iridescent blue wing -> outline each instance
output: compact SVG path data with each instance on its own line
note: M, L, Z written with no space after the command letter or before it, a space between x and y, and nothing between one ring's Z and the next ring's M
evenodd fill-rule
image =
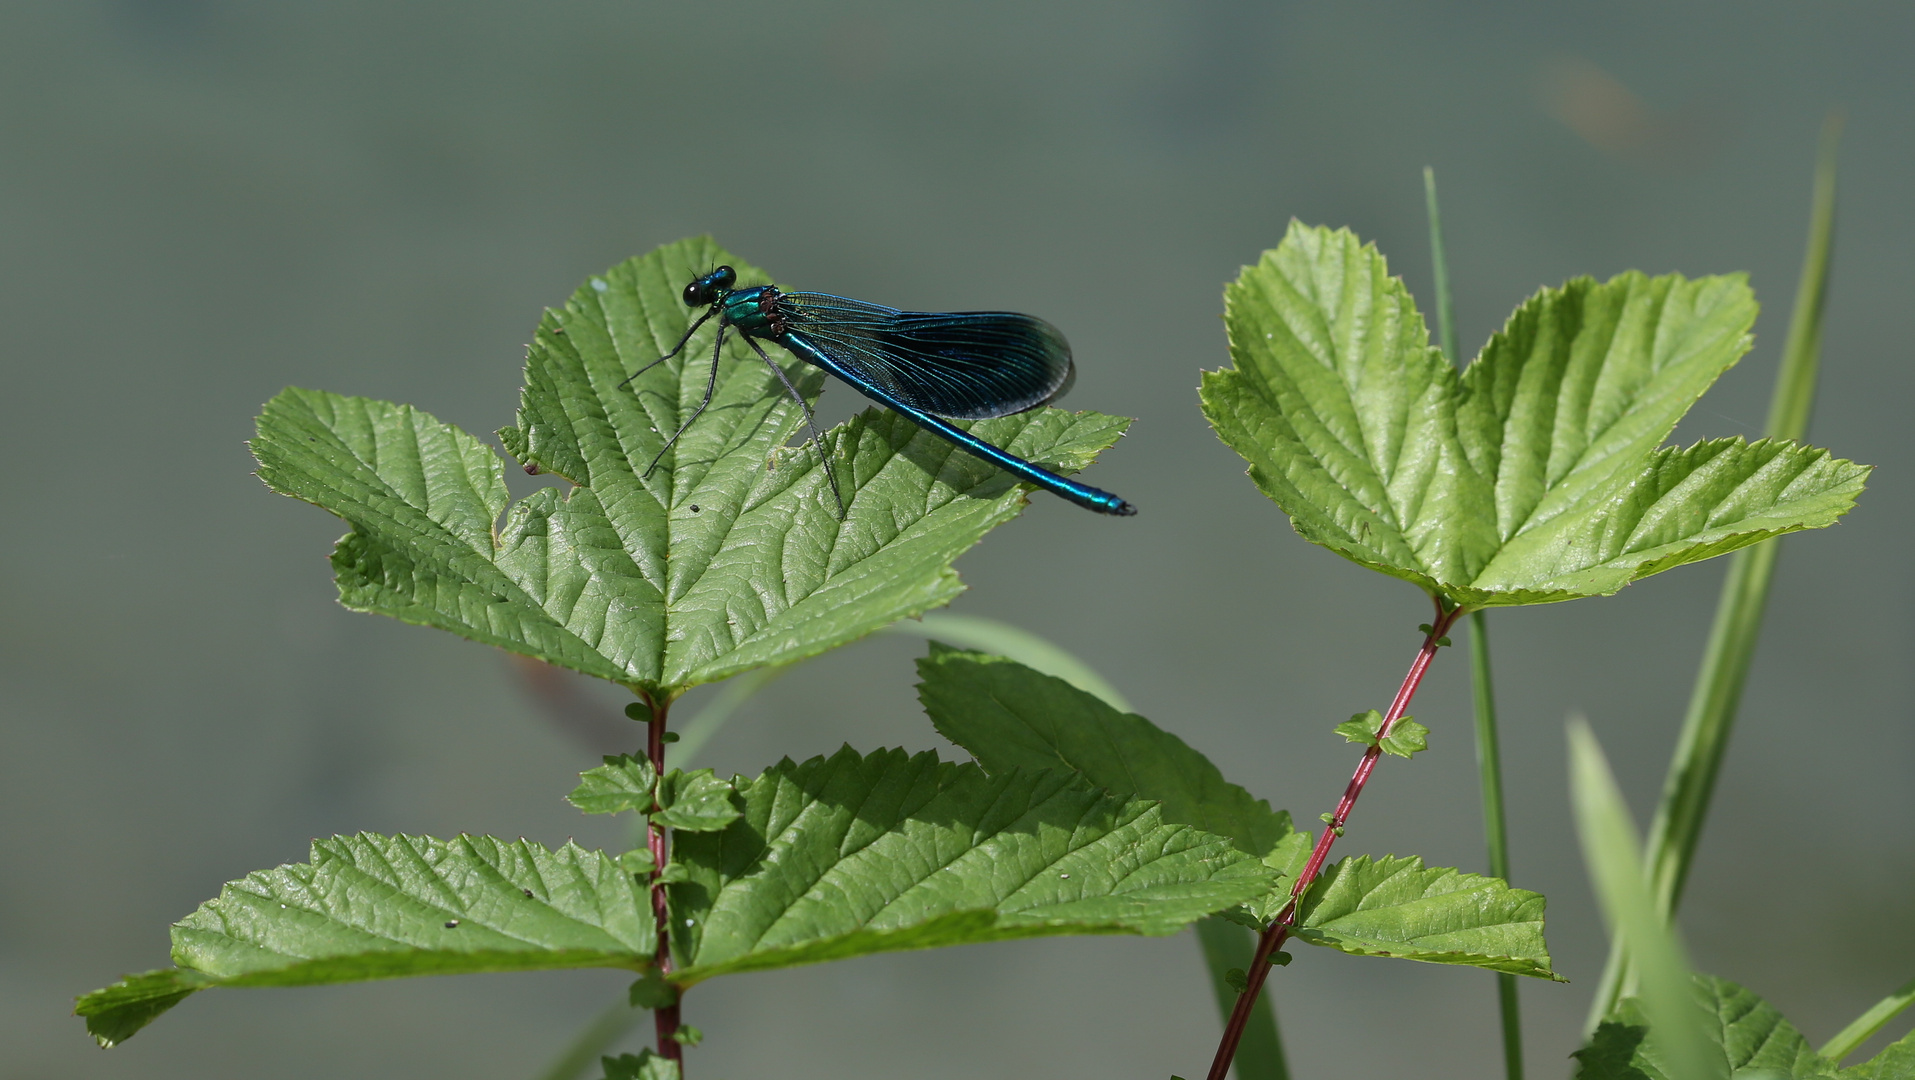
M780 299L790 331L803 335L853 374L918 409L937 416L966 419L1005 416L1041 405L1067 390L1074 371L1068 342L1054 326L1031 316L1012 312L914 313L827 294L782 293Z

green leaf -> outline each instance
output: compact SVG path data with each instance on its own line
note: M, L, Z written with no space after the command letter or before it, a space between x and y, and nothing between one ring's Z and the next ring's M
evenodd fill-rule
M175 969L162 969L128 976L108 987L79 996L76 1000L75 1014L84 1018L87 1029L101 1047L109 1048L125 1040L191 994L216 982L197 973Z
M1580 278L1531 298L1460 376L1435 347L1407 291L1376 251L1348 232L1293 225L1284 241L1226 290L1226 310L1234 367L1203 376L1203 409L1221 438L1249 462L1252 480L1286 512L1300 535L1365 566L1415 583L1432 594L1472 608L1549 602L1614 592L1641 577L1799 529L1827 526L1848 510L1870 470L1787 441L1713 440L1681 451L1659 445L1700 395L1746 351L1756 306L1741 276L1689 280L1628 273L1603 283Z
M776 968L878 952L1057 934L1110 933L1168 934L1211 912L1243 902L1267 889L1270 872L1222 838L1165 820L1156 804L1097 791L1072 774L1015 770L989 776L975 764L940 763L935 754L888 750L861 756L847 747L828 759L780 763L742 789L746 813L723 832L678 834L673 861L689 868L688 880L670 887L673 945L687 966L668 977L683 987L730 972Z
M1415 753L1426 749L1429 729L1407 716L1400 717L1391 727L1390 735L1378 739L1383 727L1383 715L1374 708L1363 713L1354 714L1349 721L1337 725L1334 731L1350 742L1372 747L1379 747L1383 751L1399 757L1409 758Z
M1382 715L1378 710L1372 709L1363 713L1353 714L1349 720L1338 724L1334 729L1334 733L1344 736L1348 742L1369 746L1376 746L1383 721Z
M1553 972L1543 935L1545 900L1540 894L1510 887L1502 881L1445 868L1425 868L1420 858L1346 858L1329 867L1301 903L1295 937L1355 955L1393 957L1436 963L1466 965L1566 982Z
M1294 831L1285 837L1262 861L1279 875L1269 891L1236 911L1223 913L1227 917L1260 931L1267 928L1289 902L1298 876L1306 865L1314 847L1314 835L1306 831Z
M144 974L81 998L79 1010L101 1042L120 1041L195 990L213 986L295 986L424 975L594 967L646 968L657 945L646 889L605 855L569 844L555 851L527 842L463 835L452 840L361 834L314 842L309 863L283 865L234 882L172 928L172 958L182 971Z
M679 996L677 988L665 980L657 968L649 968L629 986L628 995L629 1004L636 1008L656 1009L668 1007L678 1002Z
M1837 1075L1843 1080L1915 1080L1915 1031L1887 1047L1873 1058L1861 1064L1840 1071Z
M1403 716L1393 725L1389 734L1381 739L1380 745L1383 752L1407 759L1417 752L1427 749L1428 728L1408 716Z
M1696 975L1692 986L1707 1018L1704 1031L1711 1069L1737 1080L1753 1080L1763 1074L1798 1080L1824 1080L1838 1076L1834 1064L1816 1053L1798 1031L1772 1006L1748 990L1724 979ZM1579 1060L1575 1080L1683 1080L1684 1074L1670 1066L1666 1049L1653 1034L1653 1025L1642 998L1626 997L1600 1026L1589 1044L1571 1055ZM1861 1073L1857 1080L1878 1080L1875 1076ZM1845 1079L1856 1071L1851 1069L1838 1073Z
M659 786L660 811L652 817L655 822L678 831L717 831L725 828L742 814L734 804L734 789L731 783L717 779L712 769L702 769L687 773L679 770L668 771Z
M529 351L518 425L499 436L523 464L573 481L571 490L543 489L508 510L500 458L475 438L408 406L291 388L267 403L253 447L262 477L274 490L317 504L353 525L332 559L343 605L442 629L664 697L756 667L786 664L827 650L950 600L962 588L949 563L1026 502L1013 478L885 410L868 410L826 435L849 511L843 521L814 449L802 441L805 419L776 376L733 334L719 365L713 402L647 478L645 472L665 439L698 406L708 381L714 326L708 323L679 355L621 388L619 382L675 345L690 321L678 293L694 274L726 261L749 283L766 277L706 239L668 245L592 279L560 310L546 312ZM1066 473L1078 470L1123 433L1125 419L1043 408L1007 417L962 424L998 446ZM823 374L778 351L793 384L815 397Z
M636 1054L622 1054L615 1058L605 1057L601 1059L604 1071L604 1080L679 1080L681 1071L677 1063L646 1049Z
M1238 850L1261 857L1293 833L1289 816L1225 780L1215 765L1176 736L1133 714L1120 712L1092 694L1006 658L952 649L933 643L929 656L918 661L920 699L939 733L967 750L992 775L1015 769L1066 769L1119 796L1133 795L1162 802L1162 819L1230 838Z
M647 812L653 806L656 772L648 759L629 755L604 756L604 765L581 772L581 783L566 798L576 807L586 814L602 814L628 811Z

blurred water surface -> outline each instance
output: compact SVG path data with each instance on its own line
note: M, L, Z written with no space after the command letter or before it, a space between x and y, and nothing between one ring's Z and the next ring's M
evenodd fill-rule
M1136 519L1104 520L1045 497L958 564L972 589L956 606L1048 635L1112 676L1139 709L1228 765L1228 775L1308 820L1333 801L1355 759L1330 726L1387 698L1415 646L1421 596L1301 542L1207 430L1194 403L1198 369L1224 363L1220 286L1297 219L1352 227L1379 245L1429 309L1420 167L1437 168L1467 353L1534 289L1582 273L1749 270L1765 308L1755 352L1695 411L1680 437L1756 432L1760 426L1802 245L1815 126L1831 106L1846 108L1842 208L1815 441L1881 469L1851 521L1787 543L1765 638L1682 921L1700 965L1766 994L1819 1041L1915 969L1910 686L1910 336L1915 10L1892 3L1335 4L777 4L78 0L0 5L0 417L15 446L0 536L0 1077L527 1076L623 983L612 973L500 976L203 995L114 1052L97 1052L68 1013L72 994L166 961L165 925L245 871L303 857L311 836L366 830L619 840L559 800L601 747L550 721L495 650L337 608L324 559L339 523L260 487L243 445L259 403L288 383L407 401L481 434L510 421L530 329L585 276L661 242L705 231L790 284L907 307L1027 309L1066 329L1080 365L1071 404L1140 417L1089 478L1140 505ZM1059 940L893 956L711 983L689 999L694 1077L1154 1077L1202 1070L1217 1028L1193 941ZM1613 599L1494 615L1517 883L1550 897L1551 945L1572 986L1525 986L1532 1074L1562 1076L1604 948L1565 813L1562 718L1589 715L1646 820L1706 630L1722 568L1716 563L1658 577ZM1297 1077L1480 1077L1498 1073L1489 975L1307 951L1272 980ZM911 692L917 641L882 636L808 663L772 685L707 748L705 763L739 772L838 746L938 745ZM1440 663L1415 711L1434 731L1431 753L1383 767L1341 847L1482 868L1463 656ZM860 403L834 388L830 416Z

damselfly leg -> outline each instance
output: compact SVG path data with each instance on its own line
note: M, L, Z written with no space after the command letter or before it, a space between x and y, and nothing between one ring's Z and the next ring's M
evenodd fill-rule
M815 421L815 414L813 409L780 366L774 362L750 335L740 335L780 381L790 396L802 409L810 436L810 441L816 449L837 503L841 520L846 517L847 511L831 459Z
M685 346L693 335L714 313L715 309L707 311L692 323L679 342L668 352L659 358L645 365L617 384L617 389L623 389L640 375L677 355Z
M643 478L648 478L655 469L665 453L702 413L708 406L714 394L717 375L722 353L722 348L728 324L722 318L719 327L706 388L700 404L670 437L665 442L643 474ZM682 340L678 348L684 347ZM694 323L693 330L698 327ZM690 336L689 330L686 339Z

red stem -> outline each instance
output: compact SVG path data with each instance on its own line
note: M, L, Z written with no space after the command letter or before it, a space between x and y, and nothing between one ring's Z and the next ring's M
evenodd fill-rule
M1298 876L1288 903L1260 938L1250 967L1246 973L1246 986L1240 994L1228 1021L1206 1080L1226 1080L1235 1053L1253 1007L1272 966L1270 960L1287 938L1297 918L1298 903L1320 872L1335 841L1368 780L1381 753L1381 741L1405 713L1435 655L1440 641L1465 612L1460 606L1446 611L1438 600L1437 617L1384 716L1376 745L1367 749L1303 870Z
M658 934L653 964L662 976L674 970L670 942L669 914L664 883L660 880L667 855L664 830L656 823L648 824L648 847L655 866L651 877L650 898ZM681 1024L679 1005L675 999L672 1004L655 1010L657 1054L679 1064L682 1078L682 1047L675 1037ZM669 702L661 703L649 695L643 695L650 717L647 733L647 754L656 772L661 776L664 771L666 726Z

